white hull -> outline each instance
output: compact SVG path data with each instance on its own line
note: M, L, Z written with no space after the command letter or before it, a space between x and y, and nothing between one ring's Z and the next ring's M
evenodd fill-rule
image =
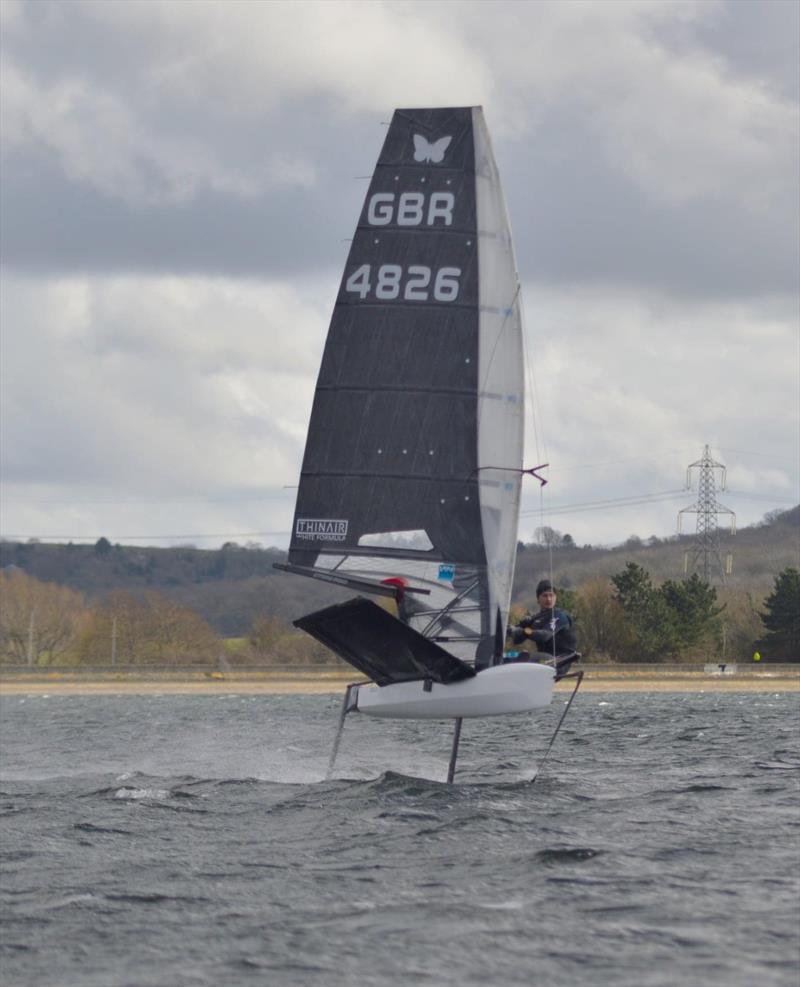
M356 708L362 713L376 717L428 719L463 718L500 715L523 712L549 705L552 698L555 671L549 666L520 663L496 666L482 671L472 678L447 685L436 683L426 692L422 681L395 684L381 687L374 685L357 687Z

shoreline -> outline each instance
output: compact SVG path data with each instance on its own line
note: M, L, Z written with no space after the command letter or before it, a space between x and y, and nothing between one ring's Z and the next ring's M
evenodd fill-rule
M107 695L298 695L341 694L348 683L357 680L357 676L344 672L310 674L265 671L257 674L215 673L196 674L156 673L81 676L64 672L0 676L0 696ZM725 674L625 671L587 668L580 690L586 693L704 693L767 693L800 692L800 675L778 671L758 674ZM575 680L565 680L554 686L558 694L571 692Z

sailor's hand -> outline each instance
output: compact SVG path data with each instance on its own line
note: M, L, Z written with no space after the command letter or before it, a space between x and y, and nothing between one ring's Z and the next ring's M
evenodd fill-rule
M528 624L521 623L521 624L514 627L509 630L514 644L518 644L530 639L535 633L533 628Z

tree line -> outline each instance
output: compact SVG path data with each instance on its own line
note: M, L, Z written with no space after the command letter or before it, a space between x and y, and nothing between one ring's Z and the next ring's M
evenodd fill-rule
M101 599L89 602L82 593L56 583L38 580L21 570L0 573L0 663L36 666L67 665L190 665L274 663L279 664L320 664L339 661L332 653L279 618L266 615L255 616L247 636L232 639L220 637L200 614L156 591L148 590L136 594L123 590L113 590Z
M111 588L128 591L139 599L145 591L155 591L198 613L224 638L248 638L257 614L277 616L288 626L297 615L345 600L347 591L327 583L277 572L272 563L286 561L286 551L229 543L215 549L200 549L185 545L166 548L119 545L102 536L93 544L62 544L0 541L0 571L16 568L43 581L55 582L85 594L89 600L105 596ZM632 535L625 544L611 548L576 544L572 536L547 527L536 528L534 542L518 545L513 593L513 602L522 603L545 572L560 586L581 590L592 580L608 581L630 560L646 568L655 583L680 576L691 537L643 538ZM797 532L800 525L800 506L789 511L765 516L764 524L740 529L736 537L734 571L721 594L724 603L730 593L752 594L758 607L770 590L775 574L790 566L797 567ZM733 609L729 604L725 616L726 623ZM759 617L753 618L760 634Z
M636 662L698 660L722 658L748 660L758 651L765 661L800 661L800 572L788 567L776 577L773 592L761 600L745 590L718 590L697 575L678 581L669 579L656 586L648 571L636 563L628 562L623 570L608 579L597 578L590 580L577 589L559 589L557 606L571 613L575 621L579 648L586 658ZM523 608L517 607L515 616L519 617Z
M0 662L7 664L50 665L205 665L215 662L231 664L339 664L339 660L325 647L273 614L256 613L245 637L224 639L194 610L150 589L137 594L117 589L90 603L81 592L56 583L39 580L18 569L0 573ZM715 588L695 575L681 581L667 580L656 586L646 569L630 561L610 579L591 579L577 589L560 589L558 605L575 617L580 650L589 659L631 662L714 659L749 659L757 649L767 661L800 661L800 572L790 566L776 577L772 593L762 600L742 591L718 593ZM518 621L522 608L514 608L512 622Z

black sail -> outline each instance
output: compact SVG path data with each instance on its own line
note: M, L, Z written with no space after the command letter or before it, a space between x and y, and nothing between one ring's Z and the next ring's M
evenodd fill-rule
M482 113L478 108L396 110L372 178L346 264L330 326L314 398L290 544L289 563L310 573L411 589L400 602L400 619L456 656L480 667L491 663L501 648L513 567L519 497L523 395L517 277L503 201Z

